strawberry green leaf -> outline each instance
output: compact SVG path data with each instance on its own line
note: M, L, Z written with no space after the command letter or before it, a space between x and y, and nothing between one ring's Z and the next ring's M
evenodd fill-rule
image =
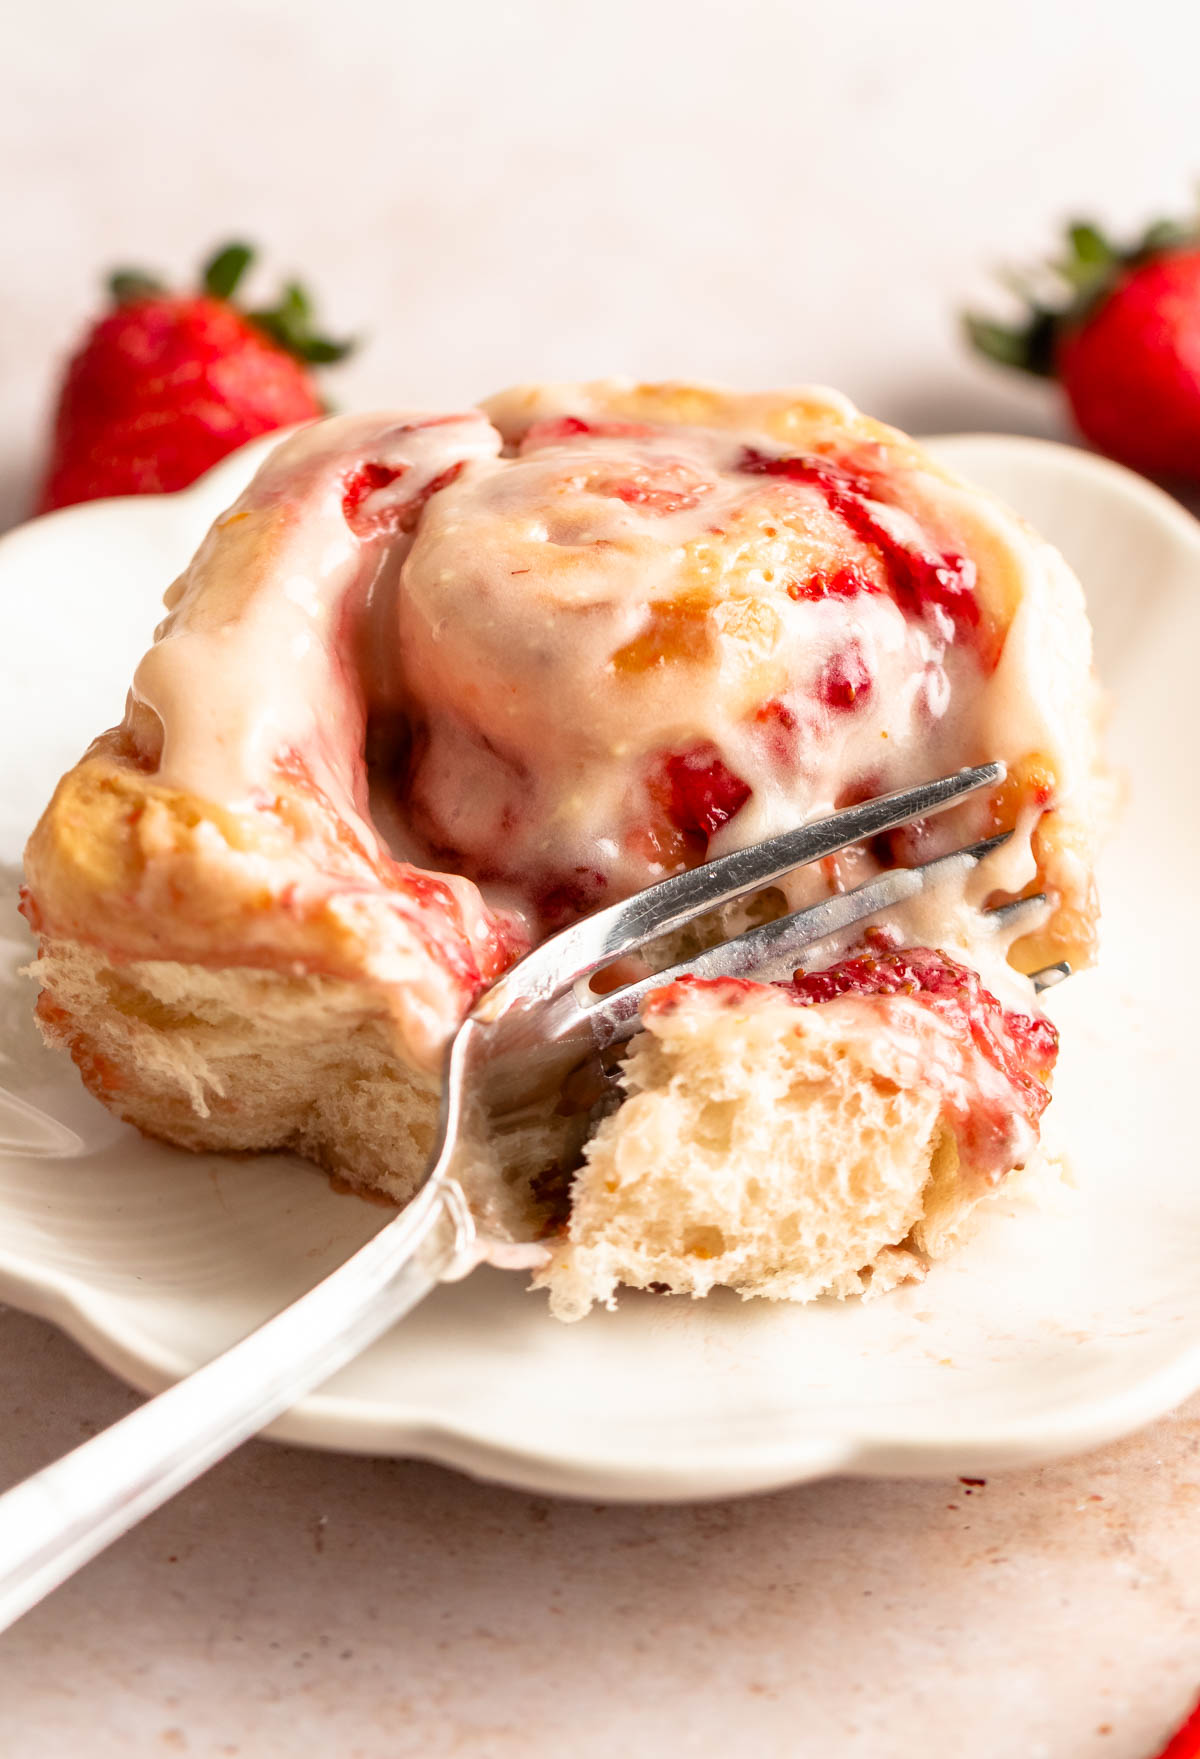
M247 314L250 320L288 353L309 364L330 364L345 358L356 345L352 339L337 341L319 334L315 328L315 310L306 290L298 283L286 284L275 307L257 309Z
M247 312L248 320L261 330L279 346L289 352L294 350L295 338L293 329L282 312L274 308L263 308Z
M294 282L285 284L281 305L281 309L287 316L289 323L302 330L310 326L313 316L313 308L311 299L301 284Z
M1023 330L1013 327L1005 326L974 314L966 313L963 320L966 336L976 350L1000 364L1023 368L1027 351Z
M114 302L119 305L165 292L164 282L141 270L122 269L113 272L108 279L108 290Z
M1068 236L1076 261L1083 265L1102 266L1112 263L1120 254L1094 223L1087 221L1076 221L1069 226Z
M202 274L203 287L206 294L213 298L225 300L231 299L246 271L253 261L255 254L254 248L244 243L235 242L220 248L205 264Z
M338 341L322 337L311 337L300 345L299 352L302 359L311 364L334 364L344 359L359 345L356 338L348 338Z
M1085 297L1109 280L1120 261L1120 254L1093 223L1079 220L1069 226L1067 236L1069 249L1066 254L1053 260L1050 266L1072 295Z
M1052 313L1036 307L1033 318L1025 326L1006 326L974 314L965 314L963 322L966 335L973 348L991 360L1006 366L1015 367L1038 376L1053 376L1054 319Z

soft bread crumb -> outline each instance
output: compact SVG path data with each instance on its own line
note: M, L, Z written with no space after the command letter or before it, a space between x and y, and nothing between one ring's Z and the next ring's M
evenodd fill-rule
M145 961L114 967L96 950L75 942L47 941L30 972L42 987L37 1016L47 1041L70 1051L90 1089L121 1117L148 1133L184 1147L215 1152L290 1150L315 1160L350 1185L405 1203L418 1185L433 1142L438 1100L433 1083L397 1059L379 1003L360 985L318 976L291 977L250 968L216 970L169 961Z
M192 963L144 960L118 966L82 942L46 940L29 973L43 987L36 1014L46 1042L70 1052L90 1090L120 1117L149 1134L191 1151L225 1152L291 1151L311 1159L354 1189L404 1204L420 1187L435 1144L439 1101L438 1084L403 1060L398 1035L379 994L359 984L321 976L289 976L248 967L212 969ZM539 1185L570 1148L572 1120L551 1116L515 1123L495 1142L456 1168L486 1242L533 1241L543 1231L556 1199L552 1180L544 1197Z
M648 1019L624 1067L627 1100L596 1129L574 1183L568 1233L534 1281L549 1290L551 1309L562 1320L578 1319L597 1301L612 1307L617 1286L660 1287L699 1298L720 1284L748 1296L806 1301L824 1294L878 1293L922 1272L954 1242L987 1187L962 1176L956 1143L934 1086L921 1082L902 1028L906 1002L852 997L801 1010L763 994L739 1007L693 999Z

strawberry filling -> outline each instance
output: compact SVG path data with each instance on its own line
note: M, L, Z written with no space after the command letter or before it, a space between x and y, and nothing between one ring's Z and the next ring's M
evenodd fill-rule
M342 512L347 524L357 537L367 539L395 534L412 534L422 511L432 495L453 483L461 473L463 465L460 461L448 467L433 478L418 492L405 499L390 498L382 503L373 498L407 473L404 468L395 468L376 462L366 462L349 474L343 482Z
M577 866L571 873L548 880L534 891L534 902L540 923L546 932L554 932L598 908L604 902L607 885L606 877L596 870Z
M655 431L647 424L625 421L588 421L569 415L563 417L543 419L531 425L520 442L519 451L522 455L581 437L607 438L612 437L645 438Z
M376 529L363 512L363 507L368 498L389 485L402 474L402 470L376 462L365 462L345 477L343 486L342 509L346 522L357 535L365 535L367 531Z
M750 797L751 788L727 766L711 746L699 746L685 752L673 754L666 759L664 768L667 785L667 811L672 822L683 834L701 839L705 845L720 828L734 818Z
M978 625L981 614L975 594L976 569L971 559L950 552L928 555L897 538L878 514L878 487L868 478L824 458L812 456L772 457L747 447L737 465L745 473L771 476L813 488L861 541L878 555L886 570L893 598L909 615L934 618L951 638ZM809 597L811 593L803 590L794 596Z
M594 493L615 498L654 514L665 515L697 507L714 485L680 462L664 460L653 467L635 466L622 473L594 472L588 478L587 487Z
M374 773L400 812L418 855L507 894L541 934L708 856L753 796L773 826L841 795L847 780L878 769L880 792L905 768L914 739L937 738L953 694L975 683L981 652L977 640L950 653L955 634L979 620L972 563L922 536L881 447L832 458L817 450L779 457L744 447L737 433L568 414L504 427L507 449L463 475L420 531L401 581L396 665L379 673L411 735L401 762ZM385 520L406 531L421 512L409 488L367 463L345 482L345 518L367 535ZM752 815L746 813L719 847L746 840ZM835 890L854 879L846 860L826 876Z
M833 710L850 710L869 695L873 684L873 676L859 648L852 645L832 658L823 669L817 680L817 694L820 701Z
M1058 1033L1048 1020L1004 1008L975 972L935 948L896 948L880 930L869 931L860 949L826 970L796 973L791 980L767 985L740 978L705 979L685 976L651 995L643 1005L643 1015L671 1011L698 993L733 1008L772 989L799 1007L821 1006L847 996L878 999L904 998L928 1010L941 1029L923 1074L943 1093L943 1110L956 1135L961 1156L971 1168L994 1182L1010 1170L1021 1133L1035 1132L1050 1098L1049 1081L1057 1058Z
M794 579L788 582L787 591L789 598L796 602L817 602L826 598L849 599L865 593L879 593L880 587L856 566L846 565L827 572L816 572L803 581Z

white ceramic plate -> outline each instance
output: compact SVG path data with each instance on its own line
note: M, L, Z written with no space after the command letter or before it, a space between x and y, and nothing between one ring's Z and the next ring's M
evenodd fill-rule
M1008 499L1063 548L1086 582L1104 678L1114 694L1111 752L1129 774L1132 801L1104 873L1108 928L1104 964L1055 993L1065 1041L1051 1116L1072 1154L1078 1185L1042 1209L1014 1202L924 1283L870 1303L767 1305L719 1295L698 1303L626 1295L618 1312L561 1327L517 1277L487 1270L446 1289L272 1429L280 1439L336 1448L430 1457L519 1486L600 1497L676 1498L757 1490L824 1473L973 1473L1084 1448L1137 1426L1200 1387L1200 1166L1197 1151L1191 891L1200 826L1193 775L1200 742L1200 526L1168 499L1121 469L1048 442L968 435L936 442L940 456ZM303 1290L382 1224L387 1212L333 1192L318 1171L280 1158L192 1157L140 1139L84 1094L69 1063L42 1050L29 1023L30 986L11 976L0 989L0 1081L12 1096L0 1113L0 1297L57 1321L114 1371L149 1391L192 1369ZM157 618L161 591L256 461L261 445L231 460L184 496L95 504L39 520L0 541L0 725L8 777L0 808L0 859L15 865L25 836L57 777L97 730L119 718L127 680ZM14 913L9 930L13 969L29 949Z

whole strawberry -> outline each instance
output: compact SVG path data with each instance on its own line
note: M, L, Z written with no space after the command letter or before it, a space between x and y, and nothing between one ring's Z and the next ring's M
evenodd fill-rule
M313 381L312 366L341 360L351 346L315 334L311 303L301 287L289 283L275 307L242 312L233 302L234 292L253 259L251 247L236 243L219 250L204 267L200 292L174 295L145 274L121 271L108 282L113 308L94 324L68 366L58 401L50 461L36 506L39 512L97 498L183 489L228 453L261 434L321 415L324 405Z
M1169 222L1153 225L1132 247L1118 247L1092 223L1077 222L1068 229L1068 252L1050 265L1032 298L1028 321L1012 329L975 315L965 319L970 341L990 359L1062 381L1080 432L1100 450L1146 474L1200 482L1200 225L1182 226Z

